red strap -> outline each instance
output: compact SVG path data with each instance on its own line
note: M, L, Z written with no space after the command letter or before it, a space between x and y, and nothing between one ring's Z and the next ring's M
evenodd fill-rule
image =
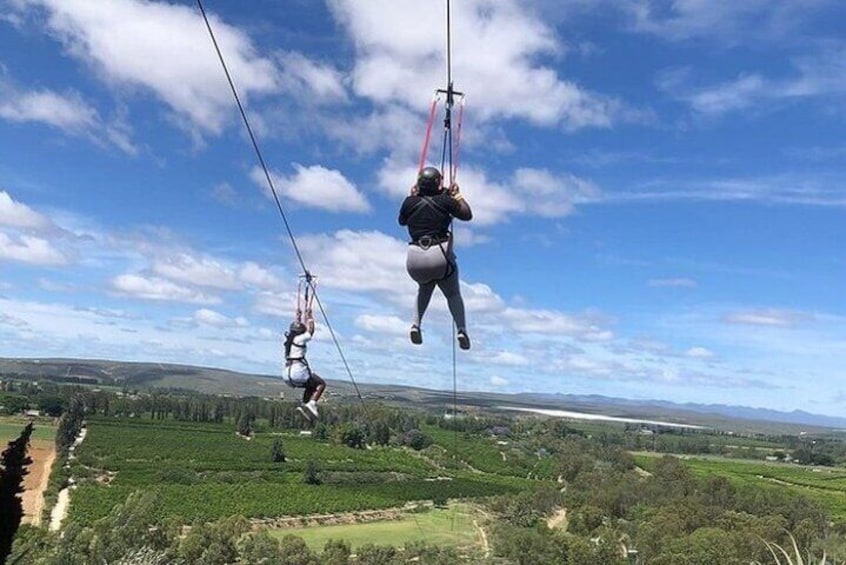
M424 168L426 161L431 134L431 131L433 126L435 113L440 96L436 93L433 99L430 110L423 146L422 148L418 172Z
M452 186L456 181L459 159L459 154L464 108L465 97L462 95L459 102L459 112L456 127L456 136L451 159L450 179L450 186Z

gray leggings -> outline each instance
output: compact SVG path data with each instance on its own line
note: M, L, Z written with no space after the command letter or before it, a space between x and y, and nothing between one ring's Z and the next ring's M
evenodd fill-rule
M456 326L458 330L465 330L466 325L464 304L460 292L458 267L450 243L435 244L427 248L409 244L406 265L409 274L418 284L417 306L415 322L418 327L422 324L422 319L431 299L435 286L439 287L447 300L448 306Z

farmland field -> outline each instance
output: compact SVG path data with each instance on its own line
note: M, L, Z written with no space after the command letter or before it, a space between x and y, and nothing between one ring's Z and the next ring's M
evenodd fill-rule
M55 456L55 441L56 427L52 422L41 419L37 419L34 423L28 454L33 460L28 469L29 473L24 478L24 492L22 496L22 503L24 512L23 523L39 524L43 505L43 491L47 486L47 482ZM0 450L5 449L6 443L19 437L25 426L29 422L29 418L17 417L5 417L0 419Z
M412 514L405 514L401 519L376 522L280 529L272 530L271 535L278 537L292 534L302 538L313 551L321 551L328 540L343 540L350 544L353 549L370 543L380 545L402 546L409 542L423 542L445 546L468 547L479 547L483 542L480 528L474 523L475 513L469 505L461 504L453 504L447 509L434 509L427 512Z
M29 418L21 417L0 417L0 440L5 448L6 443L19 437L24 428L29 421ZM33 432L31 438L32 441L39 440L53 442L55 437L56 427L52 422L39 418L34 421Z
M173 421L97 417L89 419L86 439L77 450L72 472L79 485L71 496L70 517L86 524L103 516L137 489L156 494L158 511L163 516L177 516L188 522L198 519L207 520L238 514L252 519L401 507L407 502L419 500L472 498L515 492L534 482L513 474L487 473L461 465L449 471L429 458L406 448L388 447L354 449L284 431L258 434L249 440L235 434L232 424L186 423ZM482 456L474 453L473 464L501 472L502 458L497 450L485 452L497 464L485 465ZM271 462L271 447L276 438L282 441L287 460L279 463ZM304 471L309 464L319 469L322 485L304 484Z
M702 477L717 476L728 477L734 484L767 484L781 486L818 502L831 513L832 517L842 520L846 519L846 469L840 468L800 466L795 464L746 460L728 459L717 457L690 457L682 458L695 475ZM638 466L650 471L655 460L661 455L640 453L635 456Z

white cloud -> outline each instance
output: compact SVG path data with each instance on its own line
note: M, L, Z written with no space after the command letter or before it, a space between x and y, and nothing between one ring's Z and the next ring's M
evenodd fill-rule
M718 117L733 111L765 109L768 103L818 97L842 96L846 91L846 65L843 61L846 54L846 46L835 42L834 44L824 44L817 52L792 59L792 73L788 76L776 78L763 76L760 72L748 72L716 84L704 85L693 85L694 70L687 68L675 69L664 72L659 79L658 86L673 97L688 104L696 114L708 117Z
M359 232L348 230L341 230L333 234L311 235L298 238L299 243L307 264L314 274L320 276L320 285L359 292L382 291L390 295L407 294L415 286L406 273L405 264L407 249L407 243L377 231Z
M224 290L235 290L241 287L236 271L231 267L211 258L205 257L196 257L187 253L180 253L170 256L157 259L153 264L152 269L157 274L178 282Z
M692 358L701 359L705 359L714 357L714 352L706 348L697 346L698 347L692 347L685 351L685 356Z
M493 365L524 366L529 365L529 360L525 355L508 351L499 351L491 357L489 361Z
M210 339L206 330L195 325L180 328L177 333L167 329L155 308L145 308L143 315L131 318L115 316L111 312L94 309L79 308L59 303L44 303L0 297L0 312L15 312L15 316L27 322L13 327L2 327L4 339L0 340L0 355L8 356L93 358L188 364L229 368L236 370L264 372L270 367L278 368L278 347L269 347L268 339L273 339L272 332L237 328L232 334L240 339Z
M61 93L46 89L28 91L0 77L0 118L17 123L40 123L54 127L69 135L86 138L100 145L111 144L130 155L136 155L139 151L130 138L131 129L128 123L120 116L110 121L103 120L99 112L85 101L79 93L72 91Z
M24 320L15 316L7 315L9 314L0 313L0 325L10 326L18 328L23 328L28 326L29 324Z
M7 192L0 190L0 225L13 227L16 228L40 230L51 226L52 222L46 217L35 211L25 204L15 201Z
M216 201L226 205L235 207L239 205L238 193L229 183L223 182L214 186L211 191L211 195Z
M408 160L419 158L421 147L424 124L419 113L395 103L378 108L366 116L349 116L336 113L329 115L319 115L315 117L330 137L341 142L351 151L357 154L368 154L384 148L389 150L392 154ZM419 132L419 135L397 135L397 132ZM414 182L413 170L408 186ZM400 193L406 193L408 187L400 189Z
M409 323L395 316L389 316L367 314L356 317L355 321L355 326L363 330L380 334L384 336L403 336L407 335L409 328Z
M679 277L677 278L661 278L649 279L647 283L649 287L664 287L687 288L696 288L699 284L694 280L689 278Z
M508 385L509 381L502 377L494 375L490 377L490 384L495 387L504 387Z
M464 167L460 172L459 185L473 211L473 223L483 225L491 225L505 220L510 215L525 209L525 203L515 191L509 186L490 181L482 170L470 167Z
M461 289L462 295L467 310L479 314L493 314L502 312L505 308L505 304L501 297L489 286L483 283L471 283L461 282Z
M296 310L296 295L293 293L283 293L267 291L262 291L256 294L253 311L257 313L276 317L293 318Z
M344 80L342 73L332 67L314 62L301 54L291 52L280 56L282 66L284 73L281 78L283 88L299 96L308 91L311 95L310 99L320 101L342 101L346 99L346 92L343 84Z
M556 311L536 309L522 309L507 307L501 315L503 319L519 332L527 332L545 334L560 334L587 341L610 341L613 337L613 333L609 330L603 328L590 316L574 316Z
M63 95L47 90L42 90L35 92L15 93L10 96L7 91L4 101L0 102L0 117L17 122L38 122L45 123L66 131L84 131L95 127L99 120L96 110L86 104L77 94Z
M597 199L600 190L592 183L579 178L571 174L554 174L545 169L520 168L515 171L513 179L514 188L523 195L527 212L544 217L560 217L568 215L572 212L574 204L581 201Z
M109 83L132 86L154 94L201 131L219 133L227 119L234 115L231 94L202 20L192 7L172 4L134 0L111 0L107 2L91 2L87 0L19 0L16 4L46 9L47 13L47 28L60 40L71 55L90 65ZM258 56L249 38L211 13L210 21L242 97L276 91L279 71L269 60Z
M701 180L694 180L678 177L657 180L649 183L648 189L629 192L606 193L600 202L652 201L671 200L718 201L756 201L774 203L798 204L841 208L846 206L846 185L843 175L838 172L829 174L822 172L813 175L794 173L756 177L721 178Z
M558 76L552 67L541 64L544 57L561 57L565 51L553 28L523 5L513 0L505 0L494 3L483 0L467 0L453 5L453 74L460 79L455 86L471 94L479 119L504 118L519 118L543 125L560 124L568 128L610 125L619 114L620 104L612 99L591 93ZM332 0L329 5L336 18L351 36L356 48L357 58L353 74L353 88L356 93L382 104L400 102L411 108L425 108L425 95L444 85L443 68L445 46L443 13L426 4L410 0L389 0L362 2L351 0Z
M154 277L145 277L133 274L124 274L114 277L111 281L111 287L115 292L132 297L160 301L173 301L203 304L214 304L219 303L220 299L214 296L207 295L187 287L178 285L170 281Z
M69 90L62 94L49 89L29 90L0 75L0 119L20 123L39 123L54 127L69 135L86 138L100 145L111 144L130 155L136 155L138 150L130 139L131 128L120 114L110 121L103 120L96 108L87 103L77 91Z
M752 108L763 99L783 96L784 92L758 73L747 73L720 83L703 86L693 85L694 75L693 69L686 67L668 70L662 73L658 80L658 87L674 98L688 104L695 113L708 117L717 117L729 112Z
M723 319L726 323L776 327L793 327L812 318L809 314L790 310L770 309L757 309L753 310L739 311L726 314Z
M766 0L746 0L742 2L712 2L697 0L675 0L668 2L657 0L635 0L626 4L626 9L633 17L636 30L657 35L667 40L678 41L696 38L718 39L722 45L770 40L777 41L787 37L819 7L835 3L826 1L808 2L804 0L783 0L777 3Z
M552 364L557 371L585 375L603 377L617 376L619 373L619 364L612 361L590 357L583 355L575 355L554 360Z
M739 77L735 80L688 94L685 97L694 110L705 115L719 115L730 111L746 109L754 104L760 98L767 95L770 87L760 75L747 75Z
M238 272L238 278L245 284L267 290L279 289L282 283L278 277L266 269L253 262L245 262Z
M245 327L249 325L246 319L242 317L230 318L216 311L204 308L196 310L193 317L194 321L200 324L220 328Z
M60 266L68 263L69 259L48 241L42 238L28 235L21 235L17 237L12 237L0 231L0 260L4 259L28 264L44 266Z
M491 181L483 170L469 165L460 169L457 181L473 212L472 223L486 226L506 221L511 215L534 215L544 217L563 217L572 213L575 204L599 200L600 190L592 183L568 173L555 174L545 169L519 168L510 176L502 176L503 180L499 182ZM399 164L396 160L388 159L378 174L379 187L383 192L399 199L408 195L410 188L415 183L417 167Z
M295 174L287 176L276 173L270 173L279 198L287 198L302 205L337 212L367 212L371 207L362 193L338 171L315 165L307 167L294 163ZM270 197L271 195L263 170L256 166L251 173L251 177Z

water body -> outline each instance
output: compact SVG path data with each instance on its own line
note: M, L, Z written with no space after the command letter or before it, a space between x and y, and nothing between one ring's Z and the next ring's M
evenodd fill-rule
M630 423L691 429L705 429L704 426L685 424L655 420L651 420L632 418L627 418L562 410L505 406L498 406L499 409L525 412L530 412L555 417L597 421L603 421L625 423Z

